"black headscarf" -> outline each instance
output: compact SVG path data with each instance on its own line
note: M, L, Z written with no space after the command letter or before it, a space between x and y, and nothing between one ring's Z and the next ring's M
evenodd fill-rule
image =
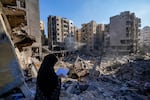
M57 59L55 55L51 54L50 54L46 56L45 56L40 68L38 72L37 80L37 84L39 88L43 93L46 97L47 96L51 94L57 86L58 84L58 77L55 72L54 70L54 66L58 60Z

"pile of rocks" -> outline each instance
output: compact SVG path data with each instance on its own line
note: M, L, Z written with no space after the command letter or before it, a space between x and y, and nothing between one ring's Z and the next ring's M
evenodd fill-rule
M106 66L102 66L103 64L101 66L97 65L95 70L95 74L98 70L100 74L99 75L93 74L95 75L91 74L90 73L91 68L92 70L93 64L83 69L81 65L79 63L75 64L75 67L81 67L83 70L87 68L89 74L84 76L81 80L73 80L65 79L64 83L62 85L62 89L61 93L60 100L150 100L150 60L130 60L127 56L127 58L122 57L124 58L120 59L113 60L113 62L106 60L109 62L107 66L104 64ZM90 63L92 62L87 62Z

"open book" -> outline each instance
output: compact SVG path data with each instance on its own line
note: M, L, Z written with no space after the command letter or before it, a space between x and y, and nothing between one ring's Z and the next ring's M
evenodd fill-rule
M59 75L57 76L62 75L66 77L69 71L69 70L70 69L61 67L57 69L56 74Z

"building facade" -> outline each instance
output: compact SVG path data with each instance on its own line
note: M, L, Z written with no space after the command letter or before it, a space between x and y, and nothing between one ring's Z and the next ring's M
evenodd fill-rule
M94 21L90 21L89 23L82 24L81 33L81 42L84 43L85 43L85 47L87 52L90 51L96 51L96 49L98 53L100 49L101 50L104 43L104 37L105 25L103 24L98 24Z
M96 50L100 50L104 48L104 39L105 25L103 24L98 24L96 28L96 30L95 41L94 46Z
M35 56L40 58L42 54L42 44L41 37L42 35L40 29L40 20L39 5L39 0L25 0L26 4L25 2L26 6L27 20L28 32L29 34L35 37L36 41L37 42L33 43L32 47L30 48L32 48L32 52L33 52Z
M1 2L3 6L4 14L6 17L9 23L10 29L8 30L12 31L8 33L10 33L12 37L11 37L14 42L14 43L19 50L22 51L23 51L23 49L29 53L26 53L26 56L29 56L34 55L39 58L40 58L41 54L41 38L40 25L39 8L39 0L5 0L1 0ZM18 37L16 36L20 34L24 34L23 36L26 38L21 38L17 39L19 36ZM27 38L23 43L25 44L20 45L19 42L20 41L24 39ZM5 22L7 22L6 20L5 18ZM32 40L33 38L34 42ZM31 43L28 43L29 42Z
M48 41L49 49L52 49L56 47L62 47L63 49L64 45L64 41L68 34L71 33L74 35L74 30L75 32L74 28L73 21L70 20L66 18L62 18L58 16L49 16L48 19Z
M79 29L75 28L75 37L77 42L81 42L81 29Z
M141 28L139 39L139 52L144 53L150 53L150 26L145 26L142 30Z
M144 45L150 45L150 27L149 26L145 26L141 31L141 43Z
M110 46L114 52L127 53L127 54L130 53L135 53L137 51L137 47L138 39L139 29L141 22L140 18L136 17L134 13L130 13L129 11L124 11L126 12L121 12L120 15L117 15L110 18L110 25L109 29L110 39Z
M43 21L40 21L40 25L41 37L42 45L47 45L47 39L45 34L45 30L44 23Z
M40 21L40 30L43 35L45 33L45 29L44 22L42 21Z
M87 51L91 51L94 50L94 39L96 34L96 30L97 24L95 21L89 21L91 22L82 24L81 33L81 42L86 44L86 49Z

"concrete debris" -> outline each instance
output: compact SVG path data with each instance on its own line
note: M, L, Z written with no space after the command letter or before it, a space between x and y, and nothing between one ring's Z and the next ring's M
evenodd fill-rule
M61 91L60 100L149 100L150 96L150 60L138 60L135 58L134 60L127 56L119 58L119 60L114 58L104 58L101 60L101 64L99 63L98 62L100 58L95 59L94 57L90 57L90 59L84 59L82 55L80 57L76 55L76 60L75 58L65 59L72 60L67 62L67 60L63 61L61 58L56 65L56 68L62 67L66 67L70 69L70 71L67 78L62 78L62 84ZM26 84L27 84L30 90L32 95L31 97L34 97L35 91L35 85L36 79L30 78L26 80ZM18 93L14 93L15 95L19 94L18 99L21 95Z
M150 94L150 75L148 74L150 71L150 60L140 60L140 61L135 58L134 60L130 59L130 57L124 56L126 57L122 57L118 60L119 59L113 59L107 60L108 63L106 64L106 60L102 59L101 65L96 66L98 67L99 75L96 75L95 78L91 78L91 74L85 75L87 76L82 77L82 82L81 80L75 81L67 79L64 79L67 81L63 81L62 90L61 89L62 96L61 94L60 100L70 100L66 98L72 97L71 98L71 100L73 99L78 100L91 100L89 99L96 100L149 100ZM74 62L78 64L73 64L75 69L77 67L78 69L82 70L84 65L83 62L87 61L82 59L82 60L78 57L77 56L77 60ZM91 70L94 64L84 64L87 65L93 65L84 67L84 70ZM92 62L87 62L90 63Z
M71 78L75 78L75 79L83 77L89 74L89 69L88 71L89 67L88 63L83 60L83 59L78 56L74 63L73 64L70 68L70 71L68 76Z
M21 52L22 50L22 48L27 46L31 46L35 41L36 43L35 37L30 35L27 35L29 34L25 31L27 30L26 27L28 27L23 24L22 24L18 27L16 27L12 29L12 31L11 38L14 43L15 47L17 47Z
M67 48L73 51L65 53L60 52L64 57L60 58L55 68L63 67L71 69L67 78L62 78L62 84L61 91L60 100L150 100L150 54L148 53L145 55L139 55L133 54L129 56L109 55L108 54L101 56L96 57L94 53L96 53L95 51L89 52L85 55L81 54L78 50L75 54L74 49L76 49L76 44L73 38L68 38L66 42L66 48ZM29 10L20 9L18 4L25 4L25 0L8 0L0 0L0 29L1 55L1 59L2 63L0 63L1 67L0 74L0 100L14 100L33 100L36 90L36 80L37 72L40 66L42 57L40 50L41 46L35 43L34 46L30 46L35 42L35 38L27 33L36 27L34 27L30 30L31 26L28 22L30 18L28 18L26 14L27 14ZM69 40L72 44L67 44ZM47 48L45 50L49 51ZM10 82L12 80L13 84Z

